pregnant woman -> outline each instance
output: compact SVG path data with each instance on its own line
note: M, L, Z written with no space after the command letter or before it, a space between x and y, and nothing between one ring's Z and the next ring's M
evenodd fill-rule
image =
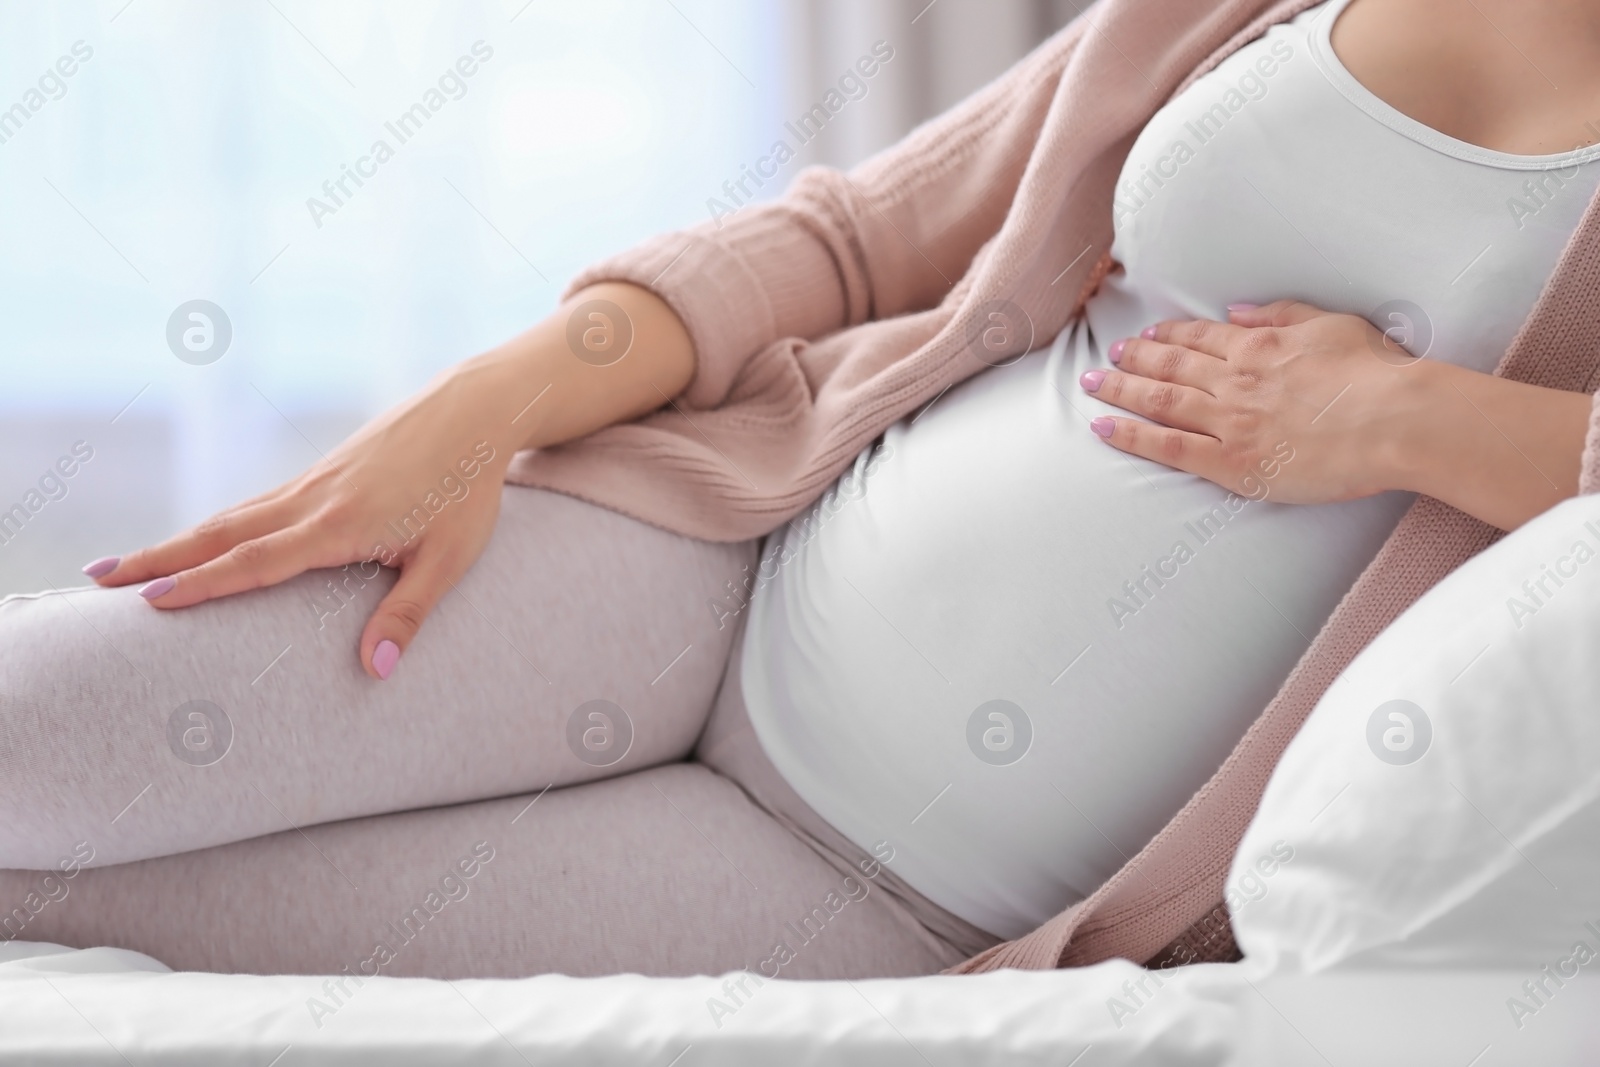
M448 372L297 479L158 546L91 563L92 587L0 602L0 912L5 938L138 948L182 969L339 974L319 1022L371 976L750 972L729 983L728 1013L769 979L911 974L1094 961L1228 958L1224 874L1273 761L1330 680L1380 628L1456 564L1600 475L1591 401L1600 361L1600 3L1497 0L1105 0L980 94L850 174L807 170L781 200L650 243L583 273L550 321Z

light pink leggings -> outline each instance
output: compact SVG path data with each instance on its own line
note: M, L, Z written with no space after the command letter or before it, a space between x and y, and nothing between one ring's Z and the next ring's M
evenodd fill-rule
M484 555L439 607L386 683L363 674L354 651L363 622L395 576L374 566L308 573L281 585L169 613L150 608L131 590L85 589L0 600L0 869L0 939L132 947L181 970L500 977L545 973L682 975L739 969L792 979L931 974L995 941L926 900L895 876L892 854L871 855L842 838L789 789L762 753L743 711L737 668L741 629L709 606L756 556L757 543L716 544L684 538L560 494L507 486L497 529Z

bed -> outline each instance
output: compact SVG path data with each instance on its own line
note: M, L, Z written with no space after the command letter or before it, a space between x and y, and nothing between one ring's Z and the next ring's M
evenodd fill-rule
M891 1067L920 1065L1027 1064L1085 1067L1114 1064L1559 1065L1593 1064L1600 1051L1600 982L1575 983L1518 1030L1503 1005L1528 977L1519 970L1400 970L1329 973L1311 977L1274 975L1246 963L1191 966L1166 975L1159 990L1135 965L1119 960L1079 970L853 982L771 982L717 1026L705 1005L726 995L722 978L647 979L635 976L446 982L375 978L317 1026L305 1005L309 998L327 999L323 978L213 975L169 972L155 960L114 949L71 950L19 942L0 947L0 1061L23 1064L233 1064L267 1067L331 1064L607 1065L857 1064ZM1152 993L1132 1016L1115 1017L1106 1005L1143 977Z

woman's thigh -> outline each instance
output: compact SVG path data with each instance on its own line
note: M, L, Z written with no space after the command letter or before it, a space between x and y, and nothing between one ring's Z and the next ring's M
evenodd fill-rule
M737 785L699 764L679 763L545 793L341 822L143 862L48 876L40 872L0 871L0 936L81 946L109 944L145 952L178 969L236 972L511 978L539 973L684 975L745 969L764 978L843 978L934 973L955 959L866 875L843 875L749 800ZM744 995L760 994L752 978Z
M506 486L501 516L485 553L435 611L389 681L374 681L358 665L357 644L365 619L396 577L373 566L311 572L283 584L171 612L154 610L129 589L87 589L0 600L0 868L53 868L82 841L92 845L96 864L123 863L359 816L510 795L597 779L684 757L700 731L723 671L732 632L708 606L754 557L755 543L717 544L685 538L561 494Z

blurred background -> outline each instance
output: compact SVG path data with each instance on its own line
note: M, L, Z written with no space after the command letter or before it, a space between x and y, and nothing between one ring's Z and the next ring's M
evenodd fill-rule
M355 0L110 0L104 3L0 4L0 595L84 583L78 568L90 559L151 543L304 470L365 420L423 385L434 372L514 334L552 310L565 280L584 264L658 231L709 219L726 183L782 139L800 151L758 195L774 196L804 164L852 165L994 77L1076 14L1073 0ZM811 110L873 46L893 55L803 147L786 125Z

